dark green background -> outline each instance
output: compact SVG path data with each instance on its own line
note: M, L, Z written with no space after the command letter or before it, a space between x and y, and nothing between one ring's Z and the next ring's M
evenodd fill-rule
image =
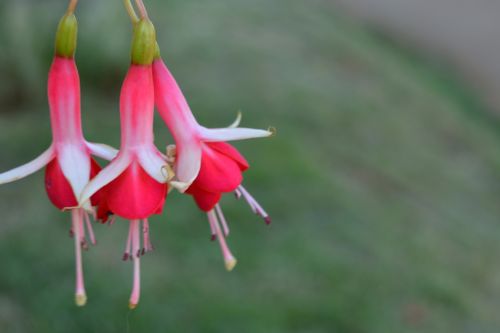
M152 219L152 238L157 250L143 259L143 292L139 308L131 313L126 307L131 286L131 264L121 262L127 229L126 221L118 221L113 227L95 226L99 244L83 255L89 302L84 309L73 306L74 271L73 242L68 236L69 214L58 212L44 196L43 172L0 188L0 332L247 332L251 333L296 332L384 333L391 332L499 332L500 324L500 125L445 67L413 55L420 51L403 49L378 34L348 19L326 0L167 0L146 1L156 27L164 58L181 85L199 121L208 126L226 126L243 110L243 126L261 128L278 127L277 137L236 144L252 165L244 180L247 187L271 213L274 223L268 228L246 206L229 195L222 202L233 231L228 241L240 263L232 273L225 272L217 244L209 242L209 229L205 217L189 198L172 192L163 215ZM32 159L50 145L50 128L46 97L46 76L51 61L55 28L66 6L65 1L1 1L0 8L0 169L6 170ZM81 25L77 59L82 81L84 130L88 139L119 146L118 100L120 85L128 66L131 28L120 1L82 0L77 13ZM160 120L156 124L157 145L162 149L172 141Z

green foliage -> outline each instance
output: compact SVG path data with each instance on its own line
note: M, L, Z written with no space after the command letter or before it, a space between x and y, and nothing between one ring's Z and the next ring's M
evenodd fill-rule
M228 125L238 110L243 110L243 125L250 127L276 126L279 134L274 138L236 144L252 164L244 184L270 212L275 222L268 228L241 203L229 195L222 201L232 231L228 241L240 263L232 273L225 272L217 244L209 243L209 226L190 198L171 192L163 215L152 219L152 240L157 250L143 259L143 293L138 309L131 313L126 308L132 280L131 265L120 260L128 225L120 220L112 227L96 226L99 245L84 255L89 304L81 310L73 305L73 242L67 235L70 215L55 211L44 194L42 173L0 188L0 251L4 254L0 275L0 332L202 332L331 332L356 333L419 332L499 332L500 246L500 137L497 125L484 117L484 110L450 76L340 16L329 1L269 0L147 1L163 57L178 80L200 122L209 126ZM15 28L21 39L0 28L1 113L0 117L1 169L5 170L33 158L51 142L47 106L43 95L57 19L65 9L60 3L13 1L0 4L0 24ZM77 13L81 25L77 58L82 80L84 125L87 139L119 145L118 102L119 88L129 62L129 43L132 30L119 1L82 1ZM158 147L172 142L160 121L156 122Z

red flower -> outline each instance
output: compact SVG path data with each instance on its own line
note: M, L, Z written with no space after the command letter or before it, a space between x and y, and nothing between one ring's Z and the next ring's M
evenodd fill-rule
M185 192L192 195L200 209L206 212L211 211L220 200L222 193L233 192L239 187L243 179L242 173L250 167L245 159L234 147L227 143L223 142L209 142L202 144L202 154L200 170L197 176L191 185Z
M131 308L135 308L139 301L140 287L140 263L139 258L141 254L152 249L149 238L149 228L148 219L151 215L161 213L168 189L167 181L173 176L164 158L154 145L153 125L154 105L154 94L152 70L151 65L154 51L155 33L152 23L145 18L135 25L132 58L132 63L122 87L120 102L121 136L121 146L116 158L95 177L85 188L80 196L79 203L84 204L96 193L102 189L103 193L98 212L100 218L106 220L109 214L113 214L130 220L129 235L123 259L132 258L134 263L134 282L129 304ZM143 247L140 243L140 225L141 221L143 225Z
M270 219L268 215L248 193L241 185L243 179L242 174L249 166L244 157L232 146L224 141L272 136L273 131L243 128L239 128L240 116L230 128L208 129L198 124L193 115L185 98L171 73L161 59L157 49L157 56L153 63L153 71L156 105L160 114L174 137L176 145L175 168L177 179L170 183L178 189L193 196L199 208L207 213L213 239L217 238L220 243L227 269L232 270L237 262L227 247L225 239L230 231L218 203L223 193L235 191L238 197L243 196L247 199L254 212L260 215L269 223ZM221 231L219 221L224 230L224 236Z
M84 139L81 126L80 93L80 81L74 58L77 24L75 16L71 12L62 18L58 28L56 42L56 54L49 72L48 87L48 95L53 142L49 148L44 153L34 160L24 165L4 173L0 174L0 184L11 182L27 176L46 166L45 183L46 191L51 202L60 210L72 210L72 226L71 231L75 239L76 261L76 305L84 305L86 301L86 295L83 280L83 272L81 256L81 246L86 246L85 227L86 226L91 243L95 241L88 214L85 210L92 212L91 204L95 205L99 198L99 192L93 195L91 203L86 203L82 208L78 208L77 200L86 184L100 171L100 167L90 155L94 155L111 161L116 154L116 150L107 146L88 142Z

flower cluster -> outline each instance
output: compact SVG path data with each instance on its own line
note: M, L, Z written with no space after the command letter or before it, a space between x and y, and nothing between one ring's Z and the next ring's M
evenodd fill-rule
M248 162L228 141L271 136L274 131L243 128L239 127L241 116L228 128L209 129L198 124L174 78L161 58L154 27L141 0L135 0L141 15L137 16L130 0L123 0L134 25L132 43L131 64L122 86L120 100L121 145L119 150L85 140L81 125L79 76L74 58L77 38L77 22L74 12L77 0L72 0L57 29L55 53L48 80L48 95L53 141L49 148L32 162L0 174L0 184L11 182L27 176L45 167L45 188L50 201L61 211L71 211L72 223L70 232L75 242L76 268L76 282L75 299L78 306L84 305L87 299L84 285L81 250L88 247L88 242L96 244L90 217L97 221L111 223L118 217L129 220L129 231L123 259L133 261L133 287L129 302L129 308L135 308L139 302L140 288L140 257L153 249L150 239L148 218L161 213L168 193L174 188L193 197L198 207L207 214L213 241L218 239L227 270L232 270L237 262L226 244L229 228L219 203L222 195L231 192L247 201L252 210L270 224L270 218L266 212L242 185L243 174L249 167ZM153 124L155 105L176 143L168 146L165 154L157 149L154 142ZM93 155L110 162L103 168L94 160Z

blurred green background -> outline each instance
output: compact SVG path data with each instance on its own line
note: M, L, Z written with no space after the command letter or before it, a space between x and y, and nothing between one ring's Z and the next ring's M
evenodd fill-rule
M152 237L156 250L142 261L142 298L138 309L130 313L127 306L132 280L131 264L121 262L128 224L119 220L113 227L95 226L99 244L83 255L89 304L83 309L73 305L74 275L73 241L68 237L69 215L56 210L45 196L42 171L24 180L0 187L0 250L3 254L0 269L0 332L325 332L360 333L415 332L500 332L500 123L449 70L356 23L338 11L328 0L206 0L146 1L156 27L163 56L176 77L201 124L220 127L232 122L238 110L244 111L243 126L261 128L277 126L277 137L235 144L252 164L244 183L272 215L274 223L268 228L241 202L228 195L222 204L233 231L228 241L239 263L232 273L225 272L218 245L210 242L207 220L190 198L171 192L163 215L152 219ZM0 170L6 170L30 160L49 146L51 135L45 90L56 25L66 6L66 1L2 1L0 5ZM118 98L121 82L128 66L131 28L120 1L82 1L77 13L81 26L77 59L82 82L84 130L88 139L119 146ZM171 140L161 121L156 122L156 140L162 150Z

